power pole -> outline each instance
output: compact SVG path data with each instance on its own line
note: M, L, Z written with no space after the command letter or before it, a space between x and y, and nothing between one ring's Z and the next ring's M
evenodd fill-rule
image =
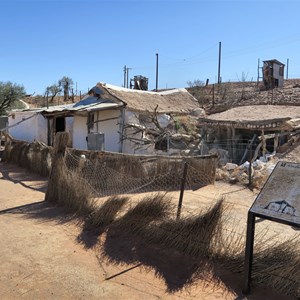
M156 53L156 93L158 90L158 53Z
M289 61L289 57L287 60L286 76L286 79L288 79L288 75Z
M48 99L49 91L47 91L46 98L47 106L47 110L49 107L49 100Z
M218 84L222 83L221 82L220 67L221 69L221 42L219 42L219 53L218 68Z
M124 75L124 89L126 86L126 80L127 76L126 75L127 71L126 64L123 69Z
M257 86L259 83L260 75L259 71L260 65L260 60L258 57L258 65L257 70L258 74L257 79Z

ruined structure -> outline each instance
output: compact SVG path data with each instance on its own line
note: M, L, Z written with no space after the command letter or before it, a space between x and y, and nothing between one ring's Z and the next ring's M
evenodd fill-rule
M215 114L205 117L200 117L198 125L201 131L202 141L202 154L207 153L213 149L218 152L226 152L228 161L240 164L249 159L255 160L258 156L279 151L283 148L286 143L292 144L300 135L300 106L258 105L256 106L246 106L236 107L224 112Z

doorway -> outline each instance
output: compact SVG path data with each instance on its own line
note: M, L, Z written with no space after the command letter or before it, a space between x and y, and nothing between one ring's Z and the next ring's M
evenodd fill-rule
M55 133L65 131L65 118L63 117L56 117L55 120Z

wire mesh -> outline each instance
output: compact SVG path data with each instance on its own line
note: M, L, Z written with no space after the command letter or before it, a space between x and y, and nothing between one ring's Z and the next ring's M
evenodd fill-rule
M161 157L143 157L123 156L117 157L103 156L92 159L78 156L68 149L65 156L64 165L66 170L70 172L76 172L91 188L94 194L99 197L141 192L158 191L173 191L180 190L182 179L184 161L188 163L188 170L186 179L185 188L190 189L196 189L214 182L216 163L216 157L212 156L205 159L190 158L190 159L183 158Z

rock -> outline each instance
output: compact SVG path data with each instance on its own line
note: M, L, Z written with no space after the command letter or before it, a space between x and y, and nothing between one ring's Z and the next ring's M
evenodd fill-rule
M196 108L192 110L190 114L191 115L196 117L205 116L205 114L206 114L204 109L200 108Z
M238 167L238 165L233 163L227 163L223 168L228 171L231 171Z
M229 173L225 170L217 168L216 171L216 180L219 181L228 181L229 179Z
M253 162L252 167L253 165L254 170L259 170L263 169L265 165L262 161L257 159L257 160Z
M244 185L247 185L249 182L249 176L245 173L241 173L237 178L240 183Z

